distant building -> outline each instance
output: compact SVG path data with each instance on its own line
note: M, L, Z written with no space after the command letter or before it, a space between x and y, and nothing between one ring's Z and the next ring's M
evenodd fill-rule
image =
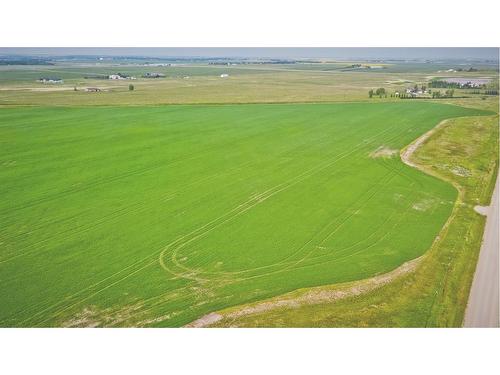
M64 82L63 79L59 78L49 77L43 77L37 80L37 81L41 83L62 83Z
M406 94L411 96L414 97L418 96L418 95L422 94L422 91L415 88L407 88L406 90Z
M141 77L146 78L164 78L165 76L165 74L161 73L146 73Z
M229 77L229 74L222 74L221 73L220 78L224 78Z
M99 92L102 90L99 88L94 87L90 87L85 90L88 92Z
M112 74L108 76L108 79L113 80L123 80L128 79L133 80L137 79L135 77L129 76L119 73L115 74Z

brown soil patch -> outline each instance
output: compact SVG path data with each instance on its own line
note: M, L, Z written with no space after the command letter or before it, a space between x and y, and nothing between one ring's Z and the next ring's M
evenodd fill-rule
M210 313L186 325L185 326L185 327L192 328L200 328L207 327L217 322L223 318L223 316L219 314L215 313Z

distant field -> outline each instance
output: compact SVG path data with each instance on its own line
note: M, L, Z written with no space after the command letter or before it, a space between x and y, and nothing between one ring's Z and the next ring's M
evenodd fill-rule
M214 65L188 63L180 65L155 67L129 64L95 64L59 63L53 66L0 66L0 106L38 105L81 106L109 105L118 106L165 104L260 103L267 103L355 101L368 101L368 90L383 87L388 91L388 98L374 98L370 101L393 101L401 99L391 99L390 94L413 86L426 84L434 77L479 77L489 77L498 83L498 72L495 66L476 66L477 72L445 72L450 68L459 68L452 64L397 63L381 64L366 62L268 64ZM118 72L136 77L137 80L84 79L85 76L106 75ZM64 79L64 84L44 84L35 81L41 77L56 77ZM353 64L384 66L384 69L345 69ZM154 79L140 78L146 72L157 72L165 74L166 78ZM480 99L481 95L472 94L470 90L455 90L455 96L467 96ZM98 87L103 91L96 93L86 92L87 87ZM498 104L498 96L493 96L486 99ZM135 86L135 91L127 91L130 83ZM224 79L219 76L224 73L230 75Z
M299 288L356 280L386 272L426 252L450 213L457 194L451 185L402 164L397 151L447 117L482 115L488 112L447 105L421 102L371 104L194 105L157 107L47 108L5 108L0 111L0 219L0 284L0 326L100 325L105 326L180 326L211 311L280 294Z

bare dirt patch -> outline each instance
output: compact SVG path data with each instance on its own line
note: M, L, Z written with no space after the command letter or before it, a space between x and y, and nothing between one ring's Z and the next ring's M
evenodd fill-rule
M186 325L185 326L185 327L192 328L200 328L207 327L217 322L223 318L223 315L222 315L215 313L210 313Z
M74 316L62 323L62 327L69 328L83 328L106 327L116 326L128 321L138 313L143 307L142 303L137 303L137 304L124 307L118 310L114 310L110 308L106 309L100 309L96 306L87 306L81 311L75 314Z
M390 148L385 146L381 146L374 151L370 153L370 157L373 158L391 158L398 154L399 150Z
M152 324L159 323L170 319L179 314L176 312L172 313L171 313L163 315L153 318L143 320L138 322L134 324L134 327L143 327L148 326Z
M487 216L488 212L490 207L488 206L482 206L478 205L474 207L474 210L481 215L486 216Z
M79 328L83 327L92 328L97 327L102 323L98 319L98 313L96 309L92 306L88 307L85 307L81 312L77 313L74 317L63 323L63 327L68 328Z
M471 173L467 168L460 166L455 166L451 168L451 172L458 176L463 177L468 177L472 174Z

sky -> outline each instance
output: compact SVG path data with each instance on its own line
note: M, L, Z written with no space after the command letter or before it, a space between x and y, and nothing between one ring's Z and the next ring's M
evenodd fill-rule
M481 59L499 60L499 48L414 48L332 48L191 48L151 48L142 47L138 48L0 48L0 55L17 55L54 56L83 55L121 56L166 57L229 57L252 58L326 58L349 59L353 58L364 59Z

